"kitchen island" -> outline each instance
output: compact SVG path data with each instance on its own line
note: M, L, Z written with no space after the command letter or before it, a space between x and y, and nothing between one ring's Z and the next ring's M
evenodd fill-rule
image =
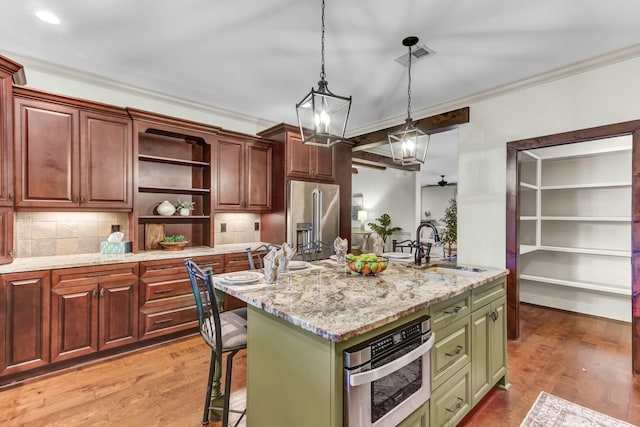
M274 426L343 427L343 350L425 315L430 315L436 339L431 358L432 398L419 410L423 425L442 425L455 424L496 384L507 385L504 307L504 279L508 270L498 269L448 268L392 263L386 271L375 277L337 271L335 263L328 260L315 263L312 267L281 276L276 284L225 285L216 279L217 288L246 302L248 306L247 396L247 426Z

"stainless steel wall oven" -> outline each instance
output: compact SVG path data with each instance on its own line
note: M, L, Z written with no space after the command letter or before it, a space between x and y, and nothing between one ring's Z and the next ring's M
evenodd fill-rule
M423 316L413 321L344 351L344 425L348 427L394 427L430 399L431 394L430 371L430 354L435 338L431 331L430 316Z

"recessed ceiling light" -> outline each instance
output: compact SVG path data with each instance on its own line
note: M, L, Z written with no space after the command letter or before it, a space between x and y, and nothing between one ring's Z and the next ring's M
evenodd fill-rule
M60 19L54 14L48 11L43 10L39 10L35 12L35 14L39 19L50 24L52 24L57 25L61 23Z

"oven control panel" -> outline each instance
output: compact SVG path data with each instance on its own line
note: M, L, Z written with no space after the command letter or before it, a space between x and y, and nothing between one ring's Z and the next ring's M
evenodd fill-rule
M384 353L391 348L399 346L404 342L413 339L418 336L423 332L422 330L421 323L415 323L393 332L375 341L371 342L371 354L372 358Z

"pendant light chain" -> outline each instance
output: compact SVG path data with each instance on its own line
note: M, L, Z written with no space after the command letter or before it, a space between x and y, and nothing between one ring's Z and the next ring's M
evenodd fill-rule
M408 70L408 99L407 118L410 119L411 117L411 86L412 78L411 73L412 57L412 53L411 46L409 46Z
M325 49L325 2L326 1L322 0L321 13L321 71L320 76L322 81L326 80L325 79L325 61L324 57Z

